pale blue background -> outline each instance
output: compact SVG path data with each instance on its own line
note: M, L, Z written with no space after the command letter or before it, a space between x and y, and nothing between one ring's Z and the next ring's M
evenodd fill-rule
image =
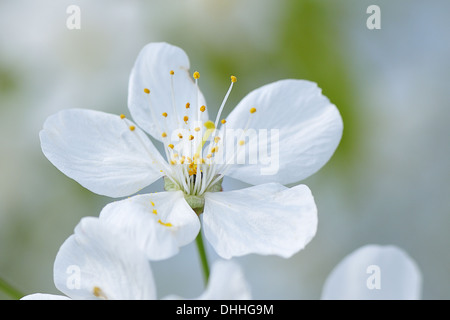
M96 216L110 199L90 193L58 171L43 155L40 149L38 134L47 116L64 108L89 108L119 114L128 114L126 105L128 76L138 52L149 41L166 41L180 46L189 54L192 66L202 74L200 85L211 110L217 109L228 87L230 73L239 78L227 104L226 113L249 91L269 82L285 78L304 78L316 81L341 111L344 119L344 138L334 158L318 173L304 181L313 191L319 210L319 227L317 235L304 251L287 260L275 257L251 256L236 259L242 266L256 298L271 299L318 299L326 276L341 259L358 247L369 243L397 245L405 250L417 263L423 273L423 299L448 299L450 295L450 234L449 140L450 132L450 64L449 19L450 5L449 1L287 1L209 1L205 0L173 1L98 1L2 0L0 6L0 274L25 293L43 292L57 293L52 280L53 261L59 247L83 216ZM195 245L188 245L176 258L152 264L158 285L158 296L173 293L192 298L202 292L202 282ZM66 25L66 7L75 3L81 7L81 30L67 30ZM381 30L366 29L366 9L371 3L381 6ZM225 181L225 188L240 186L234 181ZM147 190L161 190L163 184L157 183Z

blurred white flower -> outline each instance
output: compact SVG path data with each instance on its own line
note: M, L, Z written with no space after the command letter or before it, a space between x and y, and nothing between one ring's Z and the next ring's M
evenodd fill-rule
M422 276L420 270L415 262L401 249L395 246L366 245L356 250L341 261L332 271L326 280L323 289L321 298L325 300L337 299L338 300L410 300L421 299Z
M125 237L110 231L107 226L97 218L91 217L84 217L76 227L74 233L63 243L58 252L54 264L54 282L57 289L72 299L123 299L127 300L134 299L156 299L156 288L153 276L148 260L136 246ZM21 299L59 299L62 297L46 294L32 294Z
M65 295L58 295L39 293L24 296L22 300L98 299L113 300L153 300L157 298L155 282L150 266L145 255L128 239L113 232L99 218L87 217L82 219L75 229L75 233L63 243L56 257L54 267L54 279L56 287ZM213 264L210 280L204 293L197 299L251 299L249 287L239 266L233 261L218 261ZM173 295L163 299L181 299L183 298Z
M190 207L181 206L189 231L183 231L184 226L174 220L161 220L158 215L171 216L170 212L157 211L157 222L183 235L179 245L186 244L195 239L198 227L194 221L195 213L203 213L204 232L206 237L220 256L225 259L250 253L271 254L288 257L302 249L314 237L317 227L317 209L309 188L303 184L288 189L282 185L300 181L316 172L330 159L341 139L343 124L337 108L323 95L315 83L302 80L283 80L266 85L247 94L226 119L219 118L236 78L231 75L231 84L214 122L209 120L206 104L198 86L200 74L194 71L194 82L189 73L189 60L183 49L164 43L150 43L141 50L130 76L128 104L132 116L140 128L125 117L91 110L74 109L61 111L48 118L40 135L42 149L47 158L61 171L95 193L113 197L120 197L133 194L162 177L170 194L165 194L162 204L179 202L181 193ZM110 205L120 205L122 210L107 210L101 218L117 221L116 225L121 229L130 209L136 209L134 198ZM267 167L268 155L253 163L236 164L235 159L256 159L262 150L270 150L277 160L275 173L261 174ZM222 193L221 180L226 175L258 186ZM134 223L139 228L146 218L144 213L153 212L154 206L149 197L147 203L140 202L138 211L140 215L128 223L127 230ZM246 134L250 130L277 130L276 140ZM164 144L165 160L143 130ZM241 132L236 136L231 136L231 142L238 136L237 143L229 147L230 132Z

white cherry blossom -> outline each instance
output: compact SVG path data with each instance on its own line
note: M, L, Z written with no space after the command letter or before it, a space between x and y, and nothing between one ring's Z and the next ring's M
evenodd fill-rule
M64 295L37 293L24 296L21 300L151 300L157 300L157 290L154 277L149 263L145 254L135 246L135 243L123 235L119 235L112 230L100 219L93 217L85 217L78 224L73 235L68 238L59 249L54 264L54 281L56 286ZM204 292L196 299L205 300L217 299L226 300L236 300L251 299L250 288L239 265L232 261L218 261L213 264L210 279ZM164 297L162 299L184 299L175 295Z
M152 219L172 231L174 246L181 246L195 239L201 224L195 214L203 214L203 229L206 237L220 256L226 258L252 253L277 255L288 258L303 248L314 237L317 226L317 208L309 188L303 184L288 188L283 185L299 182L319 170L332 156L342 136L343 124L337 108L323 95L317 85L311 81L288 79L268 84L249 93L226 118L222 117L222 111L237 77L231 76L230 86L214 120L210 120L204 97L199 88L200 72L194 71L191 77L189 59L182 49L166 43L149 43L139 53L129 80L128 106L135 123L123 115L116 115L85 109L63 110L48 118L40 135L42 149L47 158L62 172L93 192L115 198L132 195L159 179L164 178L166 192L158 203L150 198L132 198L114 202L100 216L119 229L135 234L141 247L152 237L133 230L132 224L138 229L149 220L147 215L153 213L155 205L170 211L158 210ZM222 192L221 182L226 175L256 186L238 190ZM150 259L166 258L178 250L171 248L159 253L148 252ZM158 151L146 133L162 143L162 154ZM177 214L172 214L172 203L177 203ZM126 229L123 222L128 220Z

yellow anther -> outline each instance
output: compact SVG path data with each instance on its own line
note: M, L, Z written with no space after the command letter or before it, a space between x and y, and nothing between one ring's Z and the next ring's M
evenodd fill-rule
M216 144L219 142L220 138L221 137L216 137L215 136L214 141Z
M175 165L176 163L176 161L172 159L170 162L171 165Z
M234 84L237 80L238 79L234 76L231 76L231 80Z
M246 143L245 142L244 140L240 140L239 143L240 146L242 146Z
M222 124L225 124L226 122L225 118L224 120L223 118L221 121Z
M183 136L180 132L178 135L179 139L182 139L183 137Z
M168 144L168 147L172 149L174 148L174 145L172 144Z
M204 125L207 129L202 138L202 143L198 145L197 152L198 154L208 139L210 135L211 135L215 128L215 123L210 120L209 120L205 122Z
M206 106L202 105L200 108L200 111L203 112L206 110Z
M212 156L212 154L209 154L206 156L209 160Z
M189 117L188 116L184 116L183 119L185 123L186 121L186 124L189 119Z
M147 88L144 88L144 92L147 94L151 93L149 92L151 91Z
M153 214L157 214L157 210L155 209L153 209L152 212Z
M131 126L128 128L132 131L136 130L135 129L135 126Z
M215 129L215 125L213 121L209 120L205 122L204 125L208 130L213 130Z
M191 134L189 137L189 140L193 140L194 138L193 134L192 136Z
M211 149L211 153L214 153L218 151L218 147L214 147Z
M199 79L200 77L200 73L197 71L196 70L193 74L194 79Z
M201 130L200 127L196 127L194 130L197 132Z
M172 70L170 70L170 75L174 75L174 71Z
M159 218L158 223L159 223L164 226L168 227L172 227L172 224L170 223L166 223L162 222Z
M167 133L165 132L164 132L160 135L164 138L167 137Z
M93 289L93 293L95 297L102 299L107 299L107 297L104 293L100 287L96 286Z
M151 205L154 206L155 206L155 203L152 201L150 201Z
M125 117L124 113L123 115L122 113L120 116L121 119L124 119Z
M252 114L256 112L256 108L251 108L250 110L250 114L251 112Z
M179 154L175 153L174 155L173 153L173 156L175 159L179 157Z
M163 112L162 115L163 117L167 117L168 114L165 112Z
M186 109L189 109L190 108L190 104L188 101L185 106Z

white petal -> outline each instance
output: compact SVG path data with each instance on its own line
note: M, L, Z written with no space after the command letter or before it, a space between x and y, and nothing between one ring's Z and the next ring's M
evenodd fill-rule
M332 271L326 280L322 293L322 299L355 300L386 300L390 299L397 300L421 299L421 286L422 280L421 273L415 262L401 249L394 246L367 245L358 249L343 259Z
M253 253L266 255L273 254L288 258L306 246L316 233L317 225L317 209L310 191L304 184L291 188L286 188L279 184L273 183L227 192L205 193L204 224L204 231L206 237L220 256L227 259L232 257Z
M282 80L264 86L249 93L238 105L227 118L226 129L245 129L248 120L247 136L252 137L245 145L247 161L245 165L233 165L228 173L231 177L253 184L272 182L287 184L297 182L311 175L320 169L331 157L338 145L342 135L343 125L341 117L337 109L322 93L315 83L303 80ZM256 112L251 114L249 110L256 107Z
M161 134L164 130L169 136L177 129L184 127L183 116L191 114L189 122L194 128L194 122L200 113L202 123L208 119L208 113L199 111L199 107L206 104L203 96L193 81L189 72L190 65L188 57L182 49L166 43L150 43L140 51L129 79L128 107L134 120L145 130L158 140L162 140ZM145 87L151 91L149 95L144 92ZM168 114L167 118L162 117L163 111ZM186 105L189 101L191 108L187 110ZM170 75L170 70L174 70L174 75ZM171 82L173 80L173 92Z
M216 261L212 266L208 285L205 291L198 299L203 300L246 300L251 299L251 295L250 288L239 265L232 261Z
M200 229L200 223L197 216L184 199L183 193L180 190L175 192L163 192L134 196L124 200L114 202L107 205L100 214L100 219L105 222L110 230L125 235L131 239L139 249L143 250L149 259L154 260L166 259L178 253L179 247L194 241Z
M19 300L71 300L69 297L60 295L47 294L39 293L34 293L36 294L31 294L23 297Z
M99 218L88 217L82 219L75 229L75 233L66 240L61 247L56 257L54 267L54 279L56 287L62 292L74 299L90 299L103 298L113 300L121 299L125 300L156 299L156 291L153 276L146 256L131 242L127 238L113 233L108 228Z
M91 110L75 109L61 111L47 119L43 129L40 133L41 145L43 151L46 156L59 170L85 187L95 193L112 197L119 197L132 194L147 186L162 176L158 163L164 163L162 157L145 134L137 126L133 132L129 128L132 124L129 120L123 119L119 116Z

